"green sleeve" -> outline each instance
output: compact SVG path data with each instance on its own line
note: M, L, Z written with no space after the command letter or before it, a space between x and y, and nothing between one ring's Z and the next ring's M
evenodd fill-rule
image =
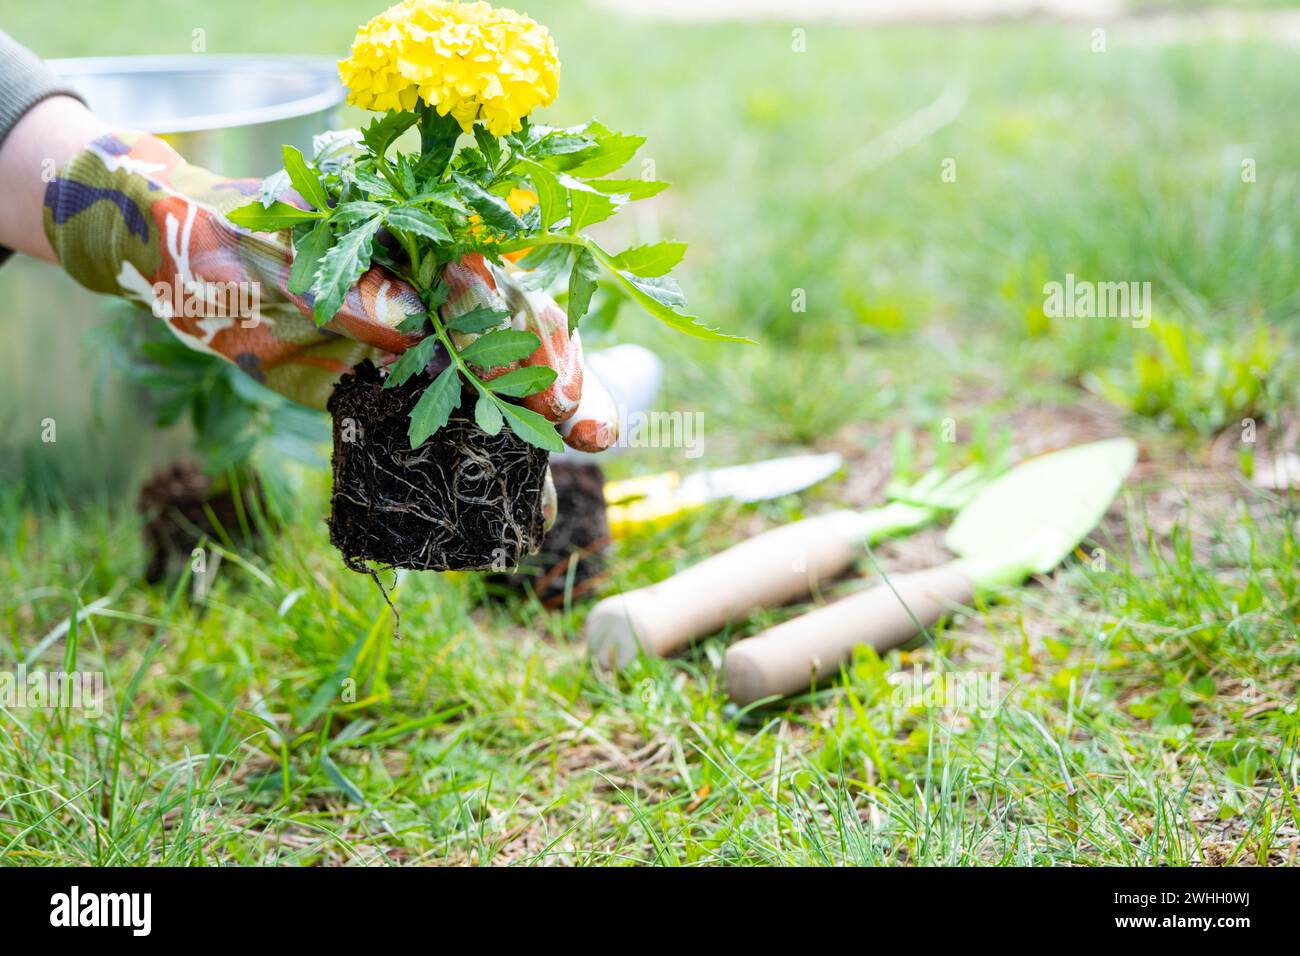
M38 57L7 34L0 30L0 145L27 111L42 100L55 95L67 95L84 100L76 91L51 72ZM0 246L0 263L7 259L12 251Z

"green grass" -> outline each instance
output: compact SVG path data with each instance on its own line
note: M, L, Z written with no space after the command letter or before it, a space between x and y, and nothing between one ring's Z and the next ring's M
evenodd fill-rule
M718 506L617 548L610 586L648 583L759 528L843 503L874 502L898 429L928 433L951 417L964 438L983 421L1012 428L1020 452L1073 442L1121 425L1144 445L1143 469L1078 561L883 658L863 652L833 684L777 706L736 713L718 687L726 641L788 617L795 609L764 611L685 654L611 679L590 670L581 647L582 601L556 614L527 601L490 605L479 578L407 574L397 593L402 637L372 581L344 570L325 539L323 476L307 473L283 505L289 521L256 555L226 553L212 591L196 602L189 583L147 588L132 495L114 491L53 507L16 488L0 494L0 671L27 659L106 672L110 706L97 722L64 712L0 712L0 860L10 863L603 863L1209 864L1294 862L1300 831L1296 530L1295 502L1252 489L1235 471L1256 445L1211 453L1212 428L1233 424L1220 388L1189 384L1151 331L1118 319L1046 319L1041 286L1069 272L1098 281L1151 280L1157 317L1194 328L1196 376L1213 353L1228 356L1230 380L1250 393L1265 450L1293 396L1300 196L1293 50L1265 42L1088 49L1087 29L1032 23L959 28L810 26L808 53L791 53L787 25L623 26L571 2L527 5L554 28L566 66L557 123L590 116L647 134L658 174L676 184L651 215L621 227L629 239L672 235L692 241L685 282L697 315L760 340L758 347L702 345L662 332L628 311L617 332L665 355L669 406L705 412L707 464L744 460L803 444L846 452L850 476L803 497L750 508ZM55 31L39 8L14 10L5 27L46 55L185 51L200 26L212 51L339 52L360 13L354 4L322 2L303 24L288 5L77 4L62 12ZM901 699L897 681L914 669L997 683L996 707L954 709ZM950 123L891 159L879 139L948 89L965 104ZM615 475L697 464L663 450L610 461ZM915 566L925 545L894 544L873 556L887 570ZM1083 386L1102 377L1148 419L1102 403ZM1274 331L1262 381L1249 370L1256 327ZM1255 159L1258 182L1241 182L1241 159ZM1141 380L1139 355L1169 374ZM957 160L957 182L940 179L947 157Z

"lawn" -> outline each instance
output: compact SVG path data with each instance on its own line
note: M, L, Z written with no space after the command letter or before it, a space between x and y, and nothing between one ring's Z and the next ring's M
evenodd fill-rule
M405 574L395 595L401 630L371 579L344 570L326 538L327 473L287 468L286 525L251 553L226 547L214 587L197 600L188 580L148 587L133 494L101 493L52 504L29 485L0 489L0 664L104 671L110 692L104 717L0 709L0 861L13 864L714 864L1294 864L1300 839L1300 727L1296 500L1253 483L1252 469L1295 441L1297 331L1300 327L1300 99L1293 48L1266 38L1160 42L1134 23L1109 27L1105 52L1093 52L1093 25L1022 22L960 26L622 21L603 7L540 1L523 6L555 32L565 67L561 98L545 118L559 125L592 116L650 137L645 153L674 188L623 227L620 239L688 239L684 283L695 315L758 344L703 344L667 332L628 308L609 338L652 346L667 362L663 407L704 413L704 459L656 448L609 459L610 477L744 461L804 448L843 452L845 472L809 493L755 506L719 504L617 544L606 589L645 585L756 531L829 508L877 504L891 472L895 435L911 433L922 465L955 428L954 461L1003 431L1021 456L1122 432L1141 444L1140 465L1097 532L1060 571L977 608L884 658L864 650L835 682L788 701L737 712L720 688L720 666L728 640L757 632L801 608L762 611L679 656L608 677L589 666L581 639L586 600L549 612L534 600L495 601L478 575ZM294 4L75 2L50 15L34 5L6 12L3 27L45 56L187 52L199 27L211 52L343 52L363 7L325 0L306 18ZM1152 321L1047 317L1043 287L1068 275L1152 284ZM819 601L850 592L875 575L941 560L941 531L878 548ZM900 694L899 678L922 672L982 681L996 693L980 708ZM806 51L792 49L793 28L806 30Z

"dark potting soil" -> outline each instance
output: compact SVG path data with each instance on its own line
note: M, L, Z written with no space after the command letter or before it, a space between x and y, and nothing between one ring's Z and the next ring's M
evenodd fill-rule
M367 360L339 381L327 405L333 420L333 488L329 524L331 541L351 569L367 573L366 561L415 570L512 570L541 544L543 533L542 496L548 453L517 438L506 424L497 436L488 436L474 423L474 398L467 393L447 424L415 450L409 446L407 417L431 379L423 373L394 388L385 390L379 370Z
M573 595L579 595L591 590L604 568L610 539L604 491L604 476L599 466L591 463L552 459L551 470L557 494L557 517L537 554L524 559L515 574L493 576L492 583L513 591L523 591L530 586L544 605L558 604L563 601L571 566L573 570Z
M229 540L238 545L250 545L249 536L258 537L258 527L253 519L254 511L266 515L261 487L253 473L245 471L239 476L240 502L224 480L217 483L193 461L181 460L158 469L142 485L137 498L137 510L148 519L143 530L147 561L145 576L150 583L157 583L181 571L192 558L193 551L205 537L213 541Z

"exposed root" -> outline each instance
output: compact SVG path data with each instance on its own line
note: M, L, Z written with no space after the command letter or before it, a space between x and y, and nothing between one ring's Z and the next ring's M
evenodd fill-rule
M521 558L536 551L542 539L542 489L548 454L516 438L506 425L498 436L488 436L473 422L473 400L468 396L442 429L418 448L410 449L407 434L409 412L430 380L423 374L394 389L384 389L378 370L368 361L340 381L327 405L334 421L333 489L330 536L350 569L370 574L366 562L374 561L390 567L420 570L485 569L507 571L517 566Z

